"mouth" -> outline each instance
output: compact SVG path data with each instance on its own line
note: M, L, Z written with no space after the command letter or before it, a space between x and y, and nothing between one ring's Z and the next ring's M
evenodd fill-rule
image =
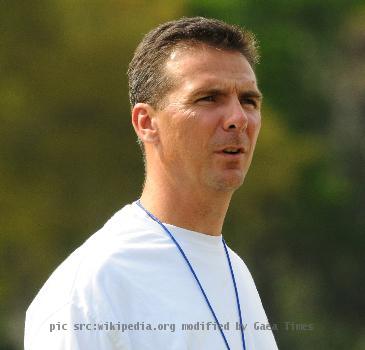
M238 157L245 153L245 151L244 147L240 146L228 146L224 148L216 152L216 153L229 157Z
M230 148L223 149L222 152L225 154L229 154L233 155L243 153L243 149L239 148L230 147Z

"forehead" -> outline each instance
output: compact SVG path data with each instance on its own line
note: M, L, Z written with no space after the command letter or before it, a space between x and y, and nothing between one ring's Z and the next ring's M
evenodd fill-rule
M166 72L169 78L173 80L174 91L178 90L182 90L186 92L193 92L198 89L218 87L228 89L244 90L249 89L257 89L257 85L255 73L247 60L241 53L234 51L226 51L205 46L181 48L173 50L169 58L166 63Z

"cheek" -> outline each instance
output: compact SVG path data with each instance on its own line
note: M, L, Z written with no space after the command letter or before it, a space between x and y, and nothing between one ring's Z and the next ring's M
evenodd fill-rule
M253 141L257 139L261 126L261 116L256 114L249 117L248 128L247 126L247 131L249 138Z
M166 118L161 126L161 137L162 145L168 148L167 152L174 152L176 156L181 153L187 153L194 145L194 139L196 142L196 132L198 129L196 123L196 117L194 114L187 111L178 111L169 115L169 118Z
M217 109L215 110L211 110L205 111L199 114L199 119L196 124L196 138L195 142L205 142L207 146L213 142L218 135L220 138L223 129L222 126L222 121L226 112L223 110Z
M164 131L166 132L165 139L169 145L173 145L175 154L176 157L193 159L197 158L201 159L203 153L210 149L210 144L215 135L219 119L217 113L213 113L204 111L198 111L192 108L177 108L180 106L174 106L174 109L169 110L169 115L164 121ZM183 155L177 155L183 153Z

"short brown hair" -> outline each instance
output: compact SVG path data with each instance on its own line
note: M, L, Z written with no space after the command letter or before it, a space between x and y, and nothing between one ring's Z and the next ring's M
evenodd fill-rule
M159 107L159 103L170 89L172 85L164 71L165 64L171 52L177 47L182 44L192 46L201 44L220 49L230 51L237 51L244 55L252 67L257 63L259 58L256 41L254 35L250 32L237 26L228 24L219 20L200 17L195 17L187 18L185 17L180 19L168 22L160 25L145 35L145 36L138 46L130 63L128 71L129 85L129 96L132 108L137 102L147 103L155 108Z

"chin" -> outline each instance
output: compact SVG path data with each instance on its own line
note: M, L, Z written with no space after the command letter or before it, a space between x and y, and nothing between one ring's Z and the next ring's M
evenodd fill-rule
M210 186L219 191L230 192L237 190L243 183L244 182L245 174L241 172L238 174L230 174L229 176L225 176L213 178L210 179Z

